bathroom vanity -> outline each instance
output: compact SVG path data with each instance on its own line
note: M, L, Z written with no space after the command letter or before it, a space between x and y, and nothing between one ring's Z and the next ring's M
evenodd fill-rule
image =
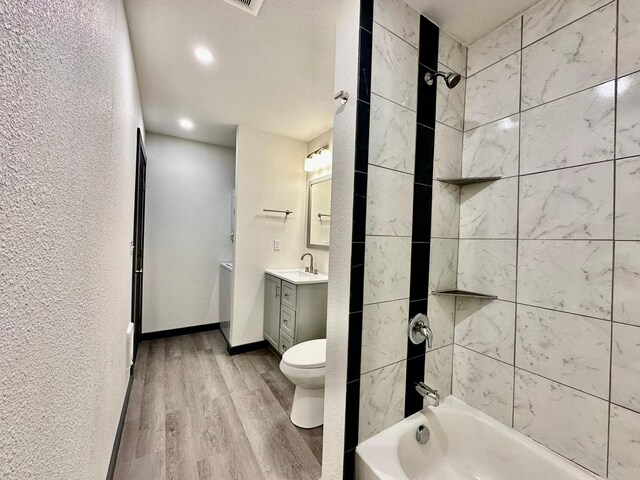
M314 274L294 269L289 270L267 270L265 281L264 316L264 338L282 355L287 349L296 344L313 339L326 338L327 290L328 276L324 274Z

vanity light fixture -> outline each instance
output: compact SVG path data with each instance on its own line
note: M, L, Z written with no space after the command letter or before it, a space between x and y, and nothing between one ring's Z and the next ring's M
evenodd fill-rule
M327 144L326 146L321 147L308 155L304 163L304 172L311 172L327 167L331 165L332 159L332 155Z
M197 60L201 63L206 65L212 63L214 58L210 50L203 47L196 47L194 50L194 54Z
M186 130L190 130L194 128L194 124L191 120L184 118L183 118L179 120L179 123L182 128Z

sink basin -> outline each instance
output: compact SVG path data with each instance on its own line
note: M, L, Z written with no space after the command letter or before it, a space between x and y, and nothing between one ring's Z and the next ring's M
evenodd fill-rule
M302 269L278 269L276 270L266 270L266 273L277 277L288 282L299 285L302 284L311 284L324 283L328 282L328 275L320 273L316 274L306 272Z

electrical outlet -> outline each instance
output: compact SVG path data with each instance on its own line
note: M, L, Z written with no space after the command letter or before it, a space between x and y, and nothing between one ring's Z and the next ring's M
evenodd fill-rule
M281 249L281 245L280 240L274 240L273 245L274 251L280 251Z

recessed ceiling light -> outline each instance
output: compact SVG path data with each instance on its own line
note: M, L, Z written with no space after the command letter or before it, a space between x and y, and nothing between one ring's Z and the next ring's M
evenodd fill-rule
M195 56L199 62L200 61L203 64L210 64L213 60L213 54L207 49L203 47L197 47L194 51Z
M194 123L191 120L183 118L184 119L180 119L179 122L180 126L185 129L188 130L192 129L194 127Z

